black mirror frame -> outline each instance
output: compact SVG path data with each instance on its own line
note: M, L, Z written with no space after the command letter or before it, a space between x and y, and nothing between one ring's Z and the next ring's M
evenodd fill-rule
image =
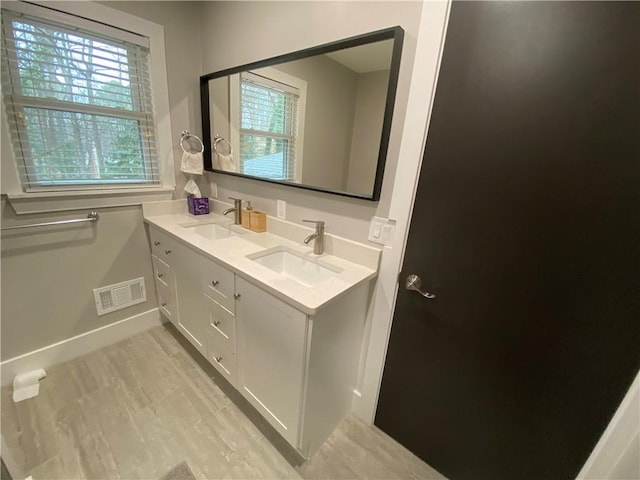
M200 76L200 86L202 121L202 136L204 147L204 169L210 172L219 173L266 182L373 201L379 201L385 167L399 75L404 32L400 25L340 40L294 52ZM209 80L235 74L248 70L265 67L344 49L381 41L393 39L393 45L389 79L379 152L372 196L355 194L343 191L333 190L315 186L262 178L235 172L213 169L209 89Z

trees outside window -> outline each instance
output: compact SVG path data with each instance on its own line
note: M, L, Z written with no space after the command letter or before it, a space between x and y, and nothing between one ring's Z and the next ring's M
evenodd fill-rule
M117 184L158 184L159 178L155 141L155 129L149 79L148 49L142 46L49 21L2 10L3 33L2 37L3 57L2 81L3 92L18 169L25 190L40 187Z

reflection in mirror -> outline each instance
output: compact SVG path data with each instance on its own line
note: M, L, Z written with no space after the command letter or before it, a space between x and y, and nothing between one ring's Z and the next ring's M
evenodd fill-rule
M205 167L210 170L362 198L378 200L384 167L400 57L402 30L396 27L260 62L203 76L201 80L203 103L203 133L205 144Z

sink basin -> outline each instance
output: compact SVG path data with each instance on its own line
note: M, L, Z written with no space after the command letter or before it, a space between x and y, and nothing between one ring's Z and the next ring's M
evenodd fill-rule
M200 236L209 240L215 240L235 236L243 235L245 232L232 229L228 226L215 223L206 223L208 224L184 225L183 227L188 229Z
M329 279L337 276L342 270L337 267L325 264L285 247L278 247L253 254L246 256L250 259L277 273L293 279L306 286L312 286Z

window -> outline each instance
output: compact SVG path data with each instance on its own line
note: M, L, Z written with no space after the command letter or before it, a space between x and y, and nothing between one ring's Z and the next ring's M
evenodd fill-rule
M299 112L300 94L299 89L253 73L242 73L240 83L240 156L243 173L278 180L295 181L297 164L299 157Z
M56 189L161 185L158 159L149 64L149 51L142 36L140 43L121 39L134 36L102 25L96 30L86 28L87 21L83 19L83 27L23 13L2 9L2 80L3 96L19 178L25 191L38 191L45 188Z

